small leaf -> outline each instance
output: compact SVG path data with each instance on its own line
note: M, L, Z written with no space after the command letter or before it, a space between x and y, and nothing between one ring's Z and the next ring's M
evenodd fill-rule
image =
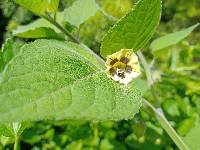
M59 0L15 0L16 3L26 8L36 14L42 16L40 15L45 15L45 12L47 12L55 14L57 10L59 2Z
M47 12L49 12L55 14L58 8L59 4L59 0L48 0L49 4L47 8Z
M127 149L124 143L122 143L116 140L105 138L106 139L102 139L100 145L99 150L127 150Z
M23 25L18 27L17 29L13 31L13 35L18 37L27 38L51 38L60 39L64 39L64 36L61 34L59 29L46 20L41 18L40 18L27 25ZM62 23L62 19L61 18L63 17L63 13L57 13L57 21L60 25Z
M111 54L124 48L129 49L133 49L133 51L136 51L142 48L149 40L152 36L159 22L161 13L161 0L140 0L134 9L128 13L125 17L120 20L112 27L104 38L102 42L101 49L101 55L104 57Z
M170 115L171 117L175 117L180 116L180 111L178 105L179 104L175 101L170 99L171 100L165 100L162 105L164 112L165 110L166 114Z
M142 98L140 92L138 91L134 82L127 86L121 85L109 79L99 66L91 61L93 57L89 54L83 54L84 49L76 44L68 42L64 42L53 40L39 40L37 41L23 46L20 52L7 66L3 74L3 80L0 85L0 123L5 123L27 121L34 121L44 119L64 119L85 120L115 120L128 119L133 117L135 113L137 113L141 105Z
M147 81L139 78L135 78L137 79L134 79L134 84L135 82L136 86L140 91L143 96L144 96L144 95L150 88L148 85Z
M179 132L179 135L186 135L191 129L192 128L195 126L196 118L194 117L189 118L185 119L179 123L179 127L177 129L178 134Z
M94 16L98 10L98 7L95 1L96 0L78 0L74 2L71 7L70 7L66 9L65 8L64 15L64 20L77 27L81 26L79 25L81 24L92 16Z
M55 32L52 28L46 27L36 27L38 28L28 30L28 31L23 32L22 30L21 32L19 28L18 33L14 33L14 37L15 36L23 38L45 38L60 39L65 39L63 34L59 34Z
M189 148L191 150L200 150L200 144L199 140L200 130L200 123L198 123L195 127L191 129L189 133L183 138L185 142Z
M0 125L0 135L2 135L8 137L20 136L23 131L32 124L28 122L24 122L22 123L14 123L4 124Z
M6 125L2 124L4 125L0 125L0 135L7 136L5 137L10 137L14 136L14 134L12 128L11 129L10 125Z
M18 43L14 43L12 39L11 40L10 38L6 40L1 49L0 56L0 72L4 69L7 64L18 52L21 46L22 45Z
M157 39L152 42L150 48L151 46L152 51L155 52L163 49L176 44L185 38L198 26L199 26L199 22L198 24L192 26L188 28L181 31L176 32L174 33L168 34L162 37Z

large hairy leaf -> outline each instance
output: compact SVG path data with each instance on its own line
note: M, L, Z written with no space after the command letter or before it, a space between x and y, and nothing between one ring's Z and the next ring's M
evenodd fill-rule
M120 20L112 27L104 38L101 47L101 55L104 57L118 51L123 48L127 48L132 49L136 51L143 47L148 41L152 36L158 24L160 19L161 9L161 0L140 0L134 9L128 13L125 17Z
M44 12L56 13L59 3L59 0L15 0L15 2L31 11L36 14L39 15L43 15L46 13Z
M67 42L68 43L52 40L40 40L24 46L23 47L20 52L7 66L3 75L3 80L0 86L0 123L19 121L31 121L43 119L69 119L102 120L116 120L132 118L135 113L139 110L141 103L141 95L133 81L129 86L121 85L108 78L102 69L98 65L98 64L91 55L85 52L84 49L75 44Z
M65 8L64 16L64 20L77 27L85 21L90 17L94 15L98 11L98 7L96 3L95 4L95 0L78 0L74 2L72 6L66 9Z
M197 24L192 26L188 28L181 31L176 32L174 33L168 34L153 41L150 47L151 47L152 51L155 52L163 49L176 44L188 36L199 24L199 23Z

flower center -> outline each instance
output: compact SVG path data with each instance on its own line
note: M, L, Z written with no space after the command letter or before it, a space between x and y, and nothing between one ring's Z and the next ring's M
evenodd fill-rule
M133 78L135 78L140 75L140 67L137 56L132 50L126 49L125 49L120 50L120 51L108 56L107 58L106 65L107 69L106 70L107 75L114 80L124 84L126 85L130 82L131 82Z
M116 73L117 71L117 76L123 79L124 77L125 79L125 74L124 70L120 69L117 69Z

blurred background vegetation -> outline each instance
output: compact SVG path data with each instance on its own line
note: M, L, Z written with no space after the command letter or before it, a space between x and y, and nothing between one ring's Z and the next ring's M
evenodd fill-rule
M64 149L71 150L135 150L173 150L177 148L153 116L149 115L148 110L139 112L134 119L117 122L108 121L99 123L95 122L57 121L59 122L44 121L30 124L29 128L24 131L20 140L20 145L22 150L52 150L50 149L60 150ZM197 28L189 37L177 45L161 51L153 55L147 46L143 51L149 62L152 63L153 76L156 81L155 86L155 91L159 100L161 101L163 110L168 119L173 126L182 137L188 134L199 120L200 110L200 28ZM99 53L100 42L107 31L113 25L116 20L126 14L135 4L137 0L96 0L103 10L82 24L77 36L97 53ZM154 35L154 39L168 33L174 32L195 24L200 21L200 0L163 0L163 9L161 21L156 34ZM12 30L18 26L27 24L38 18L30 12L17 5L11 0L0 0L0 42L1 46L7 37L15 40L18 46L31 39L19 39L12 36ZM0 135L0 149L12 149L13 138ZM75 0L61 0L59 8L61 12L65 8L70 6ZM149 90L144 95L153 102L154 97Z

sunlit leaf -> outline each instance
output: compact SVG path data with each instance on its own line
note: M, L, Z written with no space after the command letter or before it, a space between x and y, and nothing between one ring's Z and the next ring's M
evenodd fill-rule
M131 11L124 17L120 20L112 27L104 38L101 47L101 55L104 57L118 51L123 48L133 49L133 51L136 51L144 47L144 46L149 40L152 36L158 24L160 19L161 9L161 0L140 0L133 10Z
M198 138L200 134L200 123L199 123L192 129L191 130L184 138L184 140L188 146L190 150L200 150L200 145L199 138Z
M8 125L0 125L0 135L7 136L5 137L10 137L14 136L14 134L12 128Z
M95 1L96 0L78 0L74 2L71 7L70 7L66 9L65 8L64 16L64 20L77 27L85 21L92 16L94 16L98 10L98 7Z
M12 123L0 125L0 135L6 136L7 137L11 137L20 136L23 131L32 124L28 123L30 122L17 123L16 121L16 123Z
M60 0L15 0L15 2L31 11L36 14L39 15L43 15L46 13L44 12L54 13L52 14L56 13L58 7L59 1Z
M18 37L25 38L47 38L60 39L64 39L64 35L62 34L57 33L52 29L48 27L38 27L34 29L33 29L23 32L22 32L18 30L19 32L15 34L14 35Z
M20 53L9 64L3 74L3 80L0 86L0 123L18 122L25 121L32 121L44 119L63 119L86 120L115 120L128 119L133 117L135 113L137 113L141 105L141 95L133 81L129 86L121 85L108 78L102 69L98 65L97 63L92 63L93 56L87 54L83 54L84 49L73 43L50 40L40 40L23 46Z
M4 71L3 70L7 64L18 52L21 46L21 44L17 43L13 43L15 42L11 39L6 39L6 40L1 49L0 56L0 71Z
M13 35L18 37L27 38L49 38L60 39L64 39L64 36L58 28L46 20L41 18L40 19L36 19L36 20L27 25L23 25L19 26L16 30L13 31ZM62 22L63 13L57 13L56 19L59 24L63 23Z
M168 34L162 37L157 39L152 42L150 48L151 46L152 51L155 52L159 50L163 49L176 44L188 36L199 24L199 23L197 24L192 26L188 28L181 31L176 32L174 33Z
M139 78L136 78L134 81L137 87L140 91L142 95L144 95L146 91L150 89L147 83L148 82L144 80Z

